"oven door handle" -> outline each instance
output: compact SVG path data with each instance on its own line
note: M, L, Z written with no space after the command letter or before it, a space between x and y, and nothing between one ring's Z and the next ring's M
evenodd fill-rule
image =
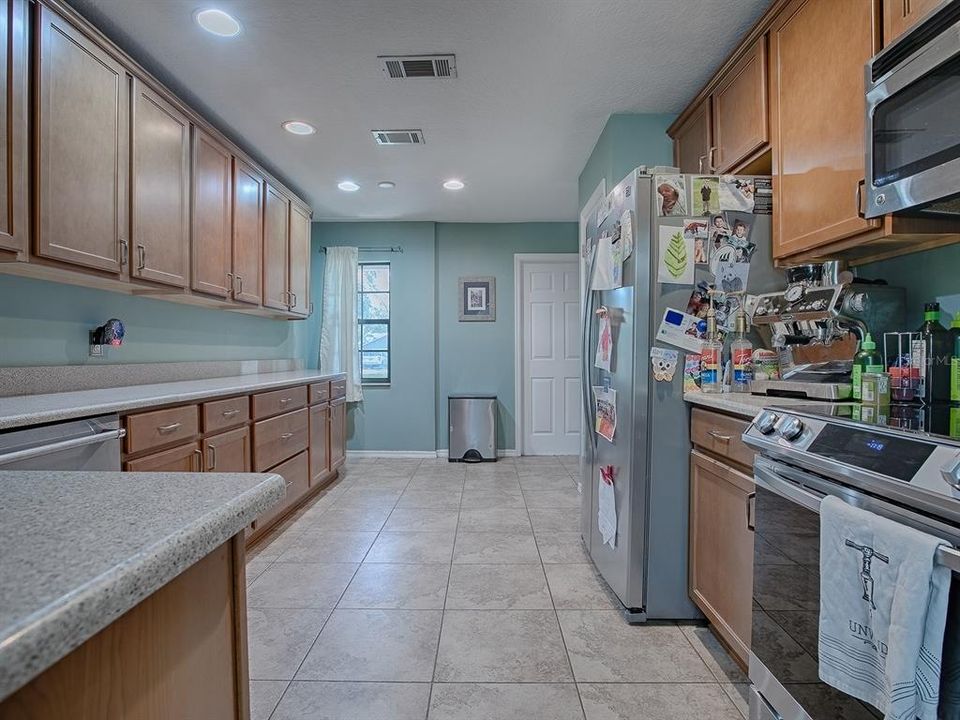
M782 478L773 468L770 462L761 457L757 457L754 466L754 481L757 486L795 503L820 515L820 502L824 496L799 487L793 483ZM941 546L936 550L935 559L936 563L944 566L960 574L960 550L947 544Z
M123 438L126 434L126 430L122 428L38 446L4 454L0 454L0 465L4 465L19 461L23 461L89 445L102 443Z

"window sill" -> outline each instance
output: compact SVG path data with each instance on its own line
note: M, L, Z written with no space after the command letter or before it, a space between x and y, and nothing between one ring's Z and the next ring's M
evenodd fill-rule
M391 387L391 383L385 383L370 382L366 383L361 383L361 387L366 388L387 388Z

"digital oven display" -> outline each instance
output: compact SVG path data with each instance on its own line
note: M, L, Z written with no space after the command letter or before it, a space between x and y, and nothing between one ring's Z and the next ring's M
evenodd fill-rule
M910 481L936 448L930 443L887 436L843 426L830 425L825 427L810 446L809 451L814 454L904 481Z

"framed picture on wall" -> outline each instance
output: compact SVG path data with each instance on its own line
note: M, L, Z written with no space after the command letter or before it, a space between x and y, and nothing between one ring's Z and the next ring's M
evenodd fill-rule
M495 303L495 277L460 277L459 282L459 318L460 322L469 321L478 321L491 322L496 320Z

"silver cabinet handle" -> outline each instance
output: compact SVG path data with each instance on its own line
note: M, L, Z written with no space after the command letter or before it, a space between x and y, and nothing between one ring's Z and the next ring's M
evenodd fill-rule
M123 438L126 434L126 430L121 428L88 436L72 439L4 454L0 454L0 466L11 463L30 459L57 452Z
M202 452L198 449L194 449L193 454L196 461L195 466L197 472L202 472Z
M221 413L224 418L230 418L235 416L240 413L240 409L229 409L231 410L226 410Z
M126 240L121 238L119 241L120 249L120 263L121 267L127 265L129 261L129 246Z
M733 438L729 435L721 434L717 429L711 429L707 431L708 435L721 442L728 442Z
M293 401L293 397L284 397L286 398L281 398L279 401L281 405L285 405Z
M216 468L217 460L216 450L216 446L212 444L208 446L210 456L208 470L213 470Z
M756 504L756 493L752 492L747 497L746 511L747 515L747 529L752 532L756 530L755 524Z
M717 149L717 146L711 146L708 150L707 158L708 160L708 169L712 172L716 170L716 165L714 161L714 154Z
M703 165L705 160L707 156L705 154L698 157L698 171L703 174Z
M290 303L291 308L292 307L296 307L298 303L297 302L297 295L295 292L291 291L290 290L289 294L292 299Z
M286 432L288 433L282 433L280 437L282 441L284 441L288 440L294 436L294 433L290 432Z
M145 271L146 263L146 250L144 245L139 244L136 246L138 255L138 262L136 270L139 272Z
M157 430L161 434L167 434L175 431L182 427L182 423L177 422L168 425L162 426L158 426Z
M238 274L234 274L235 284L235 296L243 295L243 276Z

